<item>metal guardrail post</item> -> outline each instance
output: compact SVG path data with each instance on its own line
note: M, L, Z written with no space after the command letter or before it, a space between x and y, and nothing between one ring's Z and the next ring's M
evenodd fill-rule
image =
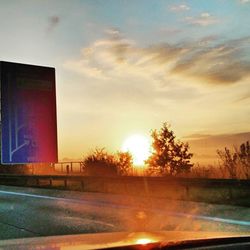
M186 192L186 197L189 198L189 188L186 184L185 188Z
M80 182L81 184L81 190L84 191L84 181L81 180Z
M229 190L229 199L232 200L233 199L233 195L231 187L230 186L228 192Z

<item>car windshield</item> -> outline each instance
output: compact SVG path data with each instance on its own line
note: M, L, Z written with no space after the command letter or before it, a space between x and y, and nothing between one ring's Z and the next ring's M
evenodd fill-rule
M223 1L219 0L182 1L152 0L64 0L44 1L18 0L6 1L0 0L1 140L0 193L0 241L47 236L91 234L87 242L96 241L93 237L102 233L172 232L172 239L188 232L187 239L203 238L211 233L212 237L231 234L238 235L249 235L250 231L250 108L250 29L250 0ZM145 244L150 242L146 236L136 243ZM109 236L115 240L119 236Z

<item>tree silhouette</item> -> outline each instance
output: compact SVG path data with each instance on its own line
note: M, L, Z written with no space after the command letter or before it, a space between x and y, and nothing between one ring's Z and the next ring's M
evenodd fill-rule
M245 142L247 143L242 143L239 148L239 150L235 145L234 150L235 151L230 150L226 147L222 150L217 150L217 153L220 159L221 164L222 162L221 170L226 172L228 173L228 177L234 179L243 177L247 179L250 179L250 148L249 141Z
M237 167L238 163L237 162L237 157L238 159L237 153L234 153L232 152L227 148L225 146L224 151L220 150L217 150L217 153L223 165L224 169L228 172L229 176L229 178L234 179L236 179L237 175Z
M153 130L151 134L153 140L152 147L152 155L144 162L149 165L149 172L155 174L159 174L164 176L169 175L173 176L185 172L189 172L193 164L190 163L190 160L193 154L188 152L189 148L188 143L184 143L176 139L174 132L170 129L170 125L164 122L162 127L159 131Z
M250 179L250 149L250 145L248 140L246 143L242 143L240 147L240 150L238 154L239 160L244 172L246 178L249 179Z
M128 152L122 152L118 151L116 155L117 161L116 159L116 163L118 170L119 175L127 175L131 172L133 164L132 155Z
M128 175L132 168L132 156L127 152L118 152L115 154L108 153L104 148L100 149L97 148L87 156L84 158L83 163L84 170L85 174L95 176L111 176L124 175Z

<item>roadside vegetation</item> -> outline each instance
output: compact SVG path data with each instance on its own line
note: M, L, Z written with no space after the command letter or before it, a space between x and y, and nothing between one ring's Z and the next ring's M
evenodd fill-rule
M189 144L180 141L176 137L171 127L168 123L163 123L162 127L158 130L152 130L151 133L152 141L151 154L145 162L145 170L143 174L145 176L171 176L191 178L207 178L230 179L250 179L250 148L249 141L242 143L239 148L235 146L230 150L228 146L223 149L217 149L218 165L208 165L206 166L192 163L192 158L193 154L189 151ZM84 174L89 175L96 175L100 176L111 175L116 176L135 175L132 155L128 152L123 152L109 153L104 148L94 150L83 159Z
M153 140L152 145L152 153L150 157L146 160L147 172L148 175L172 176L176 176L182 173L189 173L193 165L190 161L193 155L193 154L189 152L189 147L188 143L181 142L181 141L176 139L176 137L170 127L169 123L163 123L162 127L159 131L155 130L151 131L151 136Z
M80 170L79 174L90 176L129 176L134 175L155 176L166 176L192 178L236 179L250 179L250 146L249 141L243 142L239 147L228 145L223 149L216 150L218 163L213 165L202 165L198 163L194 164L192 161L193 153L190 152L189 145L177 139L171 127L168 123L163 123L160 129L151 131L152 142L151 149L151 154L145 162L145 167L143 171L137 172L133 162L133 158L130 152L126 152L118 151L114 153L108 151L104 148L97 148L84 156L80 164ZM27 164L5 165L1 165L0 170L0 174L58 174L53 165L48 163L40 163L38 164ZM74 171L66 171L67 174L78 174ZM65 172L66 168L61 168L61 171ZM69 168L68 162L67 167Z
M114 154L107 152L104 148L100 149L97 148L92 152L85 157L83 161L83 173L90 176L108 176L127 175L131 174L133 163L131 154L128 152L121 152L119 151Z
M209 178L232 179L250 179L250 149L249 140L240 145L240 147L233 146L230 150L227 146L223 149L218 149L217 151L218 161L218 165L214 166L213 165L203 166L196 164L193 168L191 174L190 172L190 177L199 178Z
M144 175L155 176L177 176L184 173L189 173L193 165L190 161L193 155L193 154L189 152L189 147L188 143L184 143L177 139L170 127L169 123L163 123L162 127L159 131L153 130L151 134L152 138L152 152L150 157L145 161L146 169ZM94 150L83 159L83 172L87 175L105 176L106 175L112 176L119 175L133 175L133 160L132 155L128 152L116 152L115 154L109 153L103 148Z

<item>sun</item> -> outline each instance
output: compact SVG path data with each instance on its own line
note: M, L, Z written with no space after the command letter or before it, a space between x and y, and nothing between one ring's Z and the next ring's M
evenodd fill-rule
M136 134L127 138L124 142L122 146L122 151L127 151L131 153L133 158L133 161L134 165L141 166L139 165L144 165L144 161L149 157L150 153L150 144L149 139L145 136L137 134Z

